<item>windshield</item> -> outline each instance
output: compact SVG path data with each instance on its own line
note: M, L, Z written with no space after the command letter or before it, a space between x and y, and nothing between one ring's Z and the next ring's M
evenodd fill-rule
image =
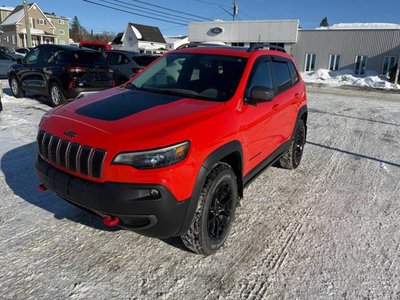
M218 101L226 101L232 97L237 87L243 72L246 62L245 58L229 56L197 54L185 54L173 53L163 57L141 74L131 83L130 87L136 89L167 94L184 96L194 98Z

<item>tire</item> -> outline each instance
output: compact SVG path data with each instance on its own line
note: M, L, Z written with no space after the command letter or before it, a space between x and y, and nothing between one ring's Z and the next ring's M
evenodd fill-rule
M208 175L198 201L198 205L190 227L186 234L181 236L183 242L186 247L192 251L199 254L208 255L212 254L222 247L230 231L234 219L238 195L237 180L232 168L227 164L223 163L219 163L212 169Z
M19 98L20 98L24 97L24 93L21 88L20 84L16 76L14 74L10 79L10 85L11 91L14 97Z
M66 97L65 97L63 92L59 85L57 83L53 82L54 83L51 83L49 91L49 101L51 106L54 107L55 107L64 103L67 101Z
M296 128L288 151L279 161L281 167L287 169L293 169L297 168L300 164L306 140L306 128L303 120L299 119L296 125Z

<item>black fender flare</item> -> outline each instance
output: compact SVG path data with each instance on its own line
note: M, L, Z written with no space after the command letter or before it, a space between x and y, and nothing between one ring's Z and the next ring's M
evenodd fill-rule
M295 137L294 136L296 130L297 124L300 119L304 119L304 123L306 131L306 135L307 133L307 126L308 110L307 105L303 105L299 110L297 116L295 125L293 129L291 140Z
M238 178L238 190L241 194L243 190L242 176L243 160L243 155L242 146L240 142L235 140L223 145L215 150L207 156L200 169L197 175L196 181L190 198L190 202L187 209L186 216L179 234L183 234L187 232L187 231L191 225L194 215L198 205L199 198L207 177L209 173L218 162L222 160L226 157L230 155L235 153L239 153L240 157L240 178Z

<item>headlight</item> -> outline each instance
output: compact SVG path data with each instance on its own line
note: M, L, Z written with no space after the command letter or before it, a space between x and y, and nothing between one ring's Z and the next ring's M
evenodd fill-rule
M120 153L114 158L113 163L114 164L130 165L138 169L148 169L159 168L169 166L179 162L185 159L187 155L189 148L189 142L187 141L175 145L159 149L145 151Z

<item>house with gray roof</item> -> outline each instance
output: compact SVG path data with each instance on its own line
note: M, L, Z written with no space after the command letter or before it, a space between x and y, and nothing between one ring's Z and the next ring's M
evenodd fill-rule
M135 51L144 53L155 54L160 54L166 52L166 42L158 27L132 23L128 23L128 24L124 32L118 33L111 44L114 49L131 51Z
M32 46L36 46L40 44L69 44L69 29L68 18L56 16L56 15L45 14L36 3L30 3L28 6L29 24L31 36ZM0 24L0 29L2 32L0 35L0 45L12 48L23 47L27 47L27 34L24 9L22 5L18 5L10 12L11 8L0 8L0 17L5 17ZM60 24L55 25L52 23L56 20L60 20Z

